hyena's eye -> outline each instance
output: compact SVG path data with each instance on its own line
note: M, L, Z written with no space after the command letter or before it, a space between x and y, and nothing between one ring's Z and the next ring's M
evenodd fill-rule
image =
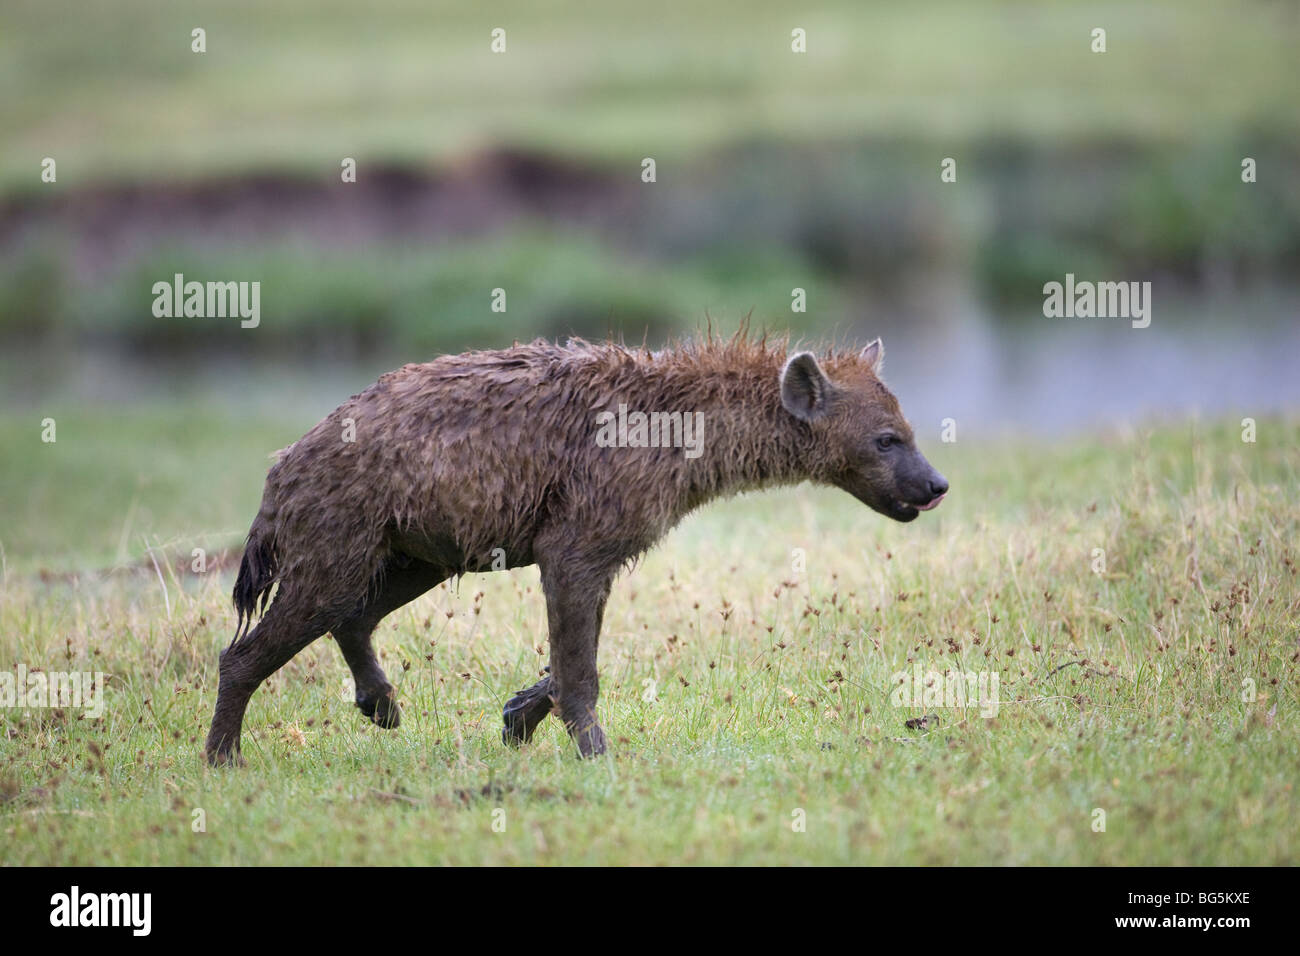
M885 435L876 439L876 446L881 452L889 450L897 441L896 436L890 435Z

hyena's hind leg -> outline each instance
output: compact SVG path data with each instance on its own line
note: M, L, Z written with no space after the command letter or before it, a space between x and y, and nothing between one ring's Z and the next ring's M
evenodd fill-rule
M310 601L302 601L292 593L280 591L261 620L249 633L227 647L220 655L218 696L213 720L205 746L206 757L211 765L243 763L240 751L242 723L249 700L261 683L327 630L326 621Z
M548 665L545 677L531 687L517 692L504 707L502 738L504 743L511 745L527 744L536 728L553 709L552 684Z
M352 673L356 691L355 703L362 713L380 727L390 730L400 725L400 709L396 701L394 691L375 655L372 642L373 632L381 620L391 612L417 598L450 576L449 572L428 563L403 556L395 556L386 562L373 591L354 613L331 630Z

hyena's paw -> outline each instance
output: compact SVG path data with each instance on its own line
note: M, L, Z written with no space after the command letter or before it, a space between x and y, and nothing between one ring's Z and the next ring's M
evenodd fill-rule
M597 721L593 710L588 709L577 717L561 716L571 737L577 748L577 756L581 759L597 757L607 753L607 741L603 730Z
M554 703L550 695L551 689L551 678L547 676L536 684L529 688L520 691L507 702L503 711L503 727L502 736L503 742L509 745L521 745L529 742L535 729L552 710Z
M363 696L358 695L356 705L366 717L378 726L384 729L395 729L400 726L401 718L401 711L391 688L371 695Z
M213 768L242 768L247 766L247 762L240 752L238 748L219 748L215 749L205 749L204 758L208 765Z

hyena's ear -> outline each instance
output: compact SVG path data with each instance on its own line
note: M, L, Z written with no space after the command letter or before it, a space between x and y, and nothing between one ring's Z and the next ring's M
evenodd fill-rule
M882 366L884 355L883 343L880 338L877 338L862 350L860 358L867 363L875 374L879 374Z
M788 360L781 374L781 397L784 408L797 418L806 421L813 421L827 414L831 385L812 352L802 352L794 355Z

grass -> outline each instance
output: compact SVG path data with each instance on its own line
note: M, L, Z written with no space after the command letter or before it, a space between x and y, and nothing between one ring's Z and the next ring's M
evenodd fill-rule
M663 163L768 135L796 141L881 135L952 145L985 137L1086 143L1104 140L1175 143L1270 127L1294 142L1299 130L1290 80L1296 14L1285 4L1253 4L1248 15L1211 2L1118 3L936 2L917 9L834 0L808 12L777 2L645 5L510 2L486 10L457 3L252 3L159 5L132 0L97 9L63 0L18 0L0 13L0 121L8 147L0 158L0 189L38 189L41 159L56 158L60 184L119 177L164 180L269 168L337 171L342 157L420 163L455 158L487 141L624 163L654 154ZM794 27L807 30L808 53L789 52ZM191 53L191 29L207 29L207 53ZM490 31L507 29L507 53L490 52ZM1091 30L1108 30L1107 53L1091 53Z
M260 349L301 356L303 348L337 352L379 344L408 350L459 351L482 342L487 324L495 341L576 335L602 339L615 327L637 341L691 328L709 308L736 317L750 310L789 313L793 327L808 315L790 312L792 287L812 286L821 309L834 315L847 312L846 289L793 250L732 248L689 262L659 262L611 248L593 233L525 226L491 238L426 244L373 243L360 250L330 253L285 242L194 248L177 239L155 239L156 247L108 279L78 282L60 264L72 259L66 246L56 243L0 269L0 336L64 335L84 340L110 337L159 350L236 351L254 336ZM153 282L175 274L248 276L261 284L261 325L241 343L239 320L157 319L153 313ZM507 291L507 311L491 311L494 288Z
M963 283L1001 318L1006 308L1041 309L1043 282L1063 276L1152 276L1160 289L1239 287L1252 296L1263 282L1288 282L1300 266L1300 182L1271 176L1248 187L1232 174L1244 144L1135 150L970 148L961 189L942 190L933 149L842 143L803 147L756 146L674 169L671 180L644 187L584 170L563 187L539 190L554 209L542 216L511 197L511 187L489 188L472 201L492 228L422 232L387 211L394 198L377 189L352 205L336 187L317 181L303 185L310 200L271 190L263 202L281 207L282 217L240 231L208 226L201 199L162 192L107 233L95 224L95 202L31 203L32 227L7 258L0 256L0 343L113 342L153 353L276 352L283 356L350 353L385 347L403 352L456 351L490 342L622 332L632 341L690 330L705 313L729 322L748 313L782 315L794 331L826 333L854 317L885 317L913 290L946 281ZM233 320L154 316L154 285L179 273L190 279L259 282L261 324L249 331ZM1256 140L1247 148L1263 168L1287 168L1300 156ZM422 180L399 197L454 196L456 185ZM806 290L807 312L792 312L793 289ZM507 292L506 311L493 311L494 289ZM348 222L362 234L346 240Z
M496 339L624 330L630 338L692 328L705 309L727 318L780 311L799 329L828 333L852 317L887 312L910 289L949 275L995 305L1040 303L1045 277L1113 275L1248 286L1262 277L1290 278L1300 260L1300 188L1292 176L1300 146L1291 70L1297 13L1283 4L1254 4L1248 17L1219 4L1170 0L1152 4L941 0L916 9L833 0L803 12L769 0L740 4L504 3L490 9L444 2L159 4L124 0L102 9L14 0L0 12L0 127L7 131L0 171L0 338L6 344L53 338L240 350L249 340L231 324L160 321L151 314L152 284L171 275L261 282L265 317L256 340L283 353L373 346L460 351L489 323ZM474 178L500 149L553 160L564 175L508 182L475 201ZM368 191L388 173L417 182L431 176L469 205L404 206L401 192ZM240 177L282 219L250 212ZM338 179L343 156L358 161L357 185ZM790 312L792 288L809 291L809 313ZM489 312L492 289L508 289L510 311ZM808 30L807 55L789 51L794 27ZM1108 30L1108 52L1090 53L1092 28ZM507 29L507 53L490 53L490 30ZM208 52L190 52L190 30L207 29ZM958 182L940 182L940 161L959 161ZM640 183L642 158L657 160L657 182ZM1258 161L1258 182L1241 182L1242 158ZM58 161L57 182L40 181L43 158ZM295 203L291 181L316 198Z
M837 492L801 487L719 503L691 517L614 588L601 647L602 711L612 755L579 763L553 720L520 752L499 744L499 708L545 661L544 609L534 569L473 577L425 596L382 623L377 645L404 704L404 726L392 733L366 725L345 697L346 668L327 638L300 655L255 695L245 727L245 770L210 771L198 756L214 700L216 654L232 632L228 574L188 572L190 535L196 527L241 528L251 517L260 482L228 450L271 437L281 426L229 418L172 433L165 422L186 416L179 406L95 449L93 436L60 431L58 446L82 444L87 471L97 456L107 476L162 447L195 464L193 482L163 480L141 492L109 479L95 500L103 528L117 526L138 492L139 534L167 543L176 561L141 564L138 545L115 572L38 575L48 556L77 553L77 524L48 521L59 501L6 515L7 568L0 605L0 665L106 673L106 714L83 720L75 710L0 710L0 859L11 864L659 863L1292 864L1300 850L1297 715L1297 420L1261 420L1257 444L1243 443L1235 423L1178 425L1050 443L926 445L955 489L941 509L906 527L886 522ZM1001 706L991 720L972 708L893 706L892 683L913 665L998 674ZM52 463L23 464L25 486L56 481ZM928 712L940 720L918 731L904 722ZM198 465L227 457L223 479ZM1105 549L1105 573L1094 573L1095 548Z

